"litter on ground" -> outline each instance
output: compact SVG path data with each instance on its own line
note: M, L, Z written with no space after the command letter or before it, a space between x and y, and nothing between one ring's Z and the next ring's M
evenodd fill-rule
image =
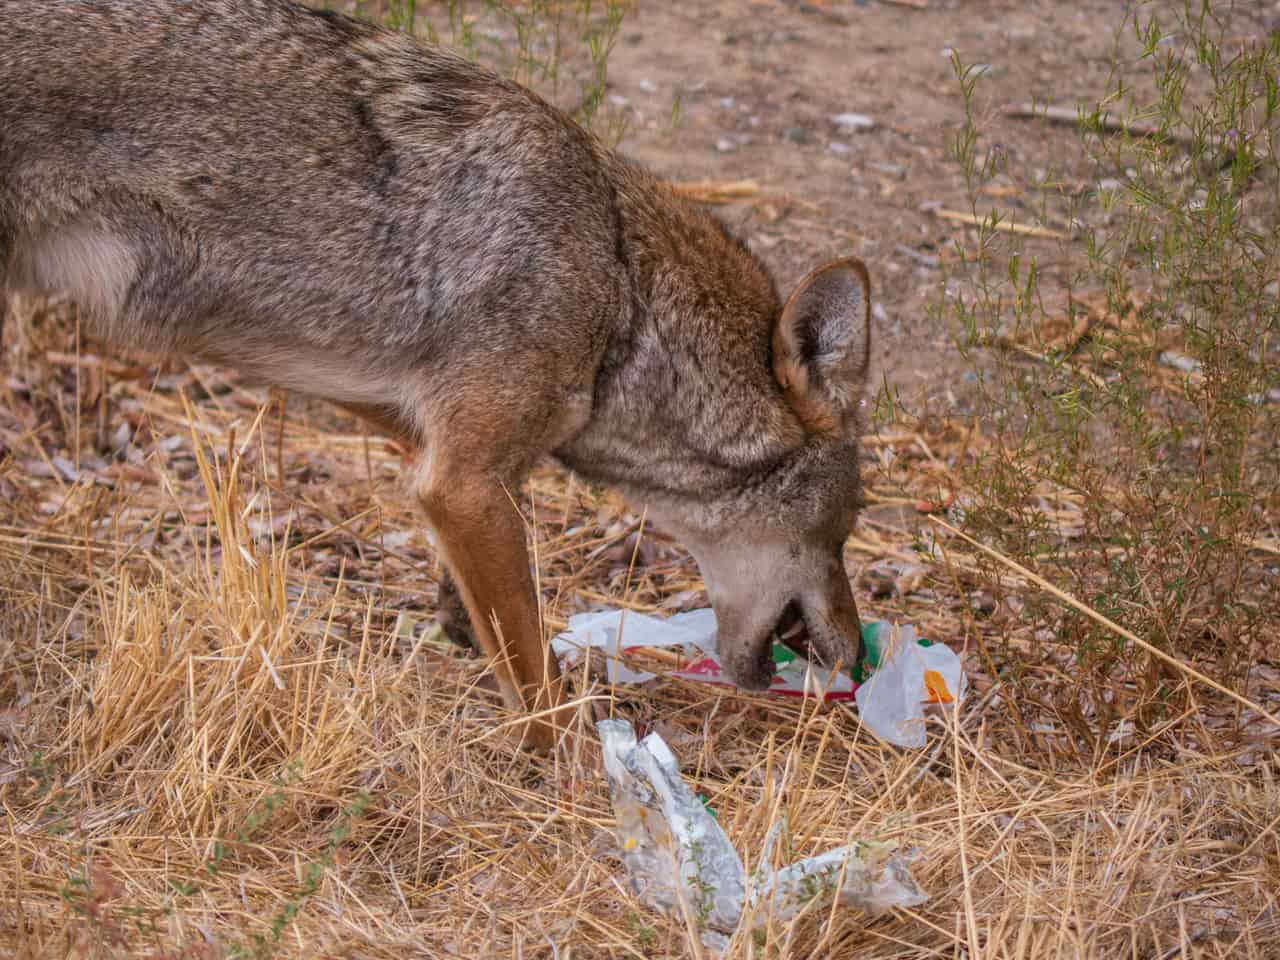
M676 759L662 738L653 732L638 743L632 726L623 720L603 720L597 723L616 821L616 837L633 891L646 905L682 918L696 928L703 945L723 952L746 915L751 928L792 919L803 910L828 910L833 901L873 913L923 903L927 898L908 871L909 856L888 843L856 842L780 868L772 867L773 852L784 822L772 823L752 874L748 875L741 857L710 811L682 779Z
M850 671L834 671L811 662L775 640L771 652L777 669L768 693L791 697L814 696L833 701L855 701L864 725L879 738L901 747L921 747L926 743L925 711L955 704L963 698L966 684L959 658L948 646L917 637L914 627L873 620L862 625L866 662ZM707 607L663 619L631 611L608 608L571 617L567 630L552 640L553 652L567 667L580 663L585 657L595 657L611 684L639 684L656 678L659 674L630 665L642 660L660 662L671 668L666 675L717 685L734 687L717 653L717 625L714 612Z

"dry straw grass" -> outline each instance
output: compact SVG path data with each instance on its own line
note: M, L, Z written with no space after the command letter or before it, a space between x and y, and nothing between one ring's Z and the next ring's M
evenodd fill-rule
M612 846L607 789L581 763L529 757L513 747L502 708L481 664L450 649L430 627L438 566L415 514L396 486L400 451L323 406L272 398L213 368L119 363L78 345L65 311L30 305L7 329L0 387L0 954L17 957L641 957L698 955L684 921L650 914L628 894ZM1280 957L1280 790L1275 731L1252 712L1186 680L1184 712L1140 728L1124 722L1103 746L1083 743L1052 705L1052 689L1071 678L1072 659L1039 624L1021 622L1019 599L1042 589L1027 576L1002 577L999 601L985 591L994 578L981 552L920 519L952 499L952 470L981 440L973 430L942 422L867 438L873 506L847 550L864 615L907 618L966 652L974 692L949 730L939 723L924 751L887 749L861 730L851 709L738 694L676 680L611 690L589 675L574 677L584 718L610 712L662 733L749 862L777 816L792 824L784 860L868 836L920 848L915 874L933 897L924 907L875 919L838 910L734 941L734 957ZM612 495L546 469L524 493L549 628L599 601L666 613L706 602L691 560ZM1276 666L1260 666L1242 697L1275 713L1280 696ZM1039 505L1066 532L1079 508L1066 493L1044 490ZM1044 689L1038 705L1014 702L998 676L1017 663L1020 689Z

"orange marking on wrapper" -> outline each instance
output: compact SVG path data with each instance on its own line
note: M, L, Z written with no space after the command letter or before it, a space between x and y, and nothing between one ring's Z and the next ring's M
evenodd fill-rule
M941 673L934 670L925 670L924 675L924 682L929 695L926 702L946 704L953 703L954 699Z

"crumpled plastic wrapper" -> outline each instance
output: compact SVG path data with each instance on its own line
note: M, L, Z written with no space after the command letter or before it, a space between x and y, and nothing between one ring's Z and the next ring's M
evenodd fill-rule
M681 665L668 675L720 686L734 686L718 656L718 625L713 609L704 608L674 615L665 619L613 608L576 615L570 618L567 630L553 638L552 649L567 667L578 662L591 651L602 654L608 679L614 683L641 683L654 678L656 674L629 668L621 659L627 652L680 649L684 654ZM782 643L774 643L771 653L777 668L768 693L793 697L820 696L828 700L852 701L855 685L848 673L836 673L800 657Z
M746 912L752 914L756 928L769 921L787 921L805 909L822 910L834 901L873 912L922 904L928 897L911 878L906 857L890 844L867 842L845 846L776 870L768 866L782 824L775 824L768 835L756 874L748 878L740 857L716 820L683 780L675 757L658 734L651 734L638 743L632 725L619 719L597 722L617 825L617 839L632 889L646 906L680 917L695 927L705 947L723 952Z
M913 626L868 620L862 630L870 678L863 678L863 668L837 673L807 661L776 641L771 654L777 667L768 693L790 697L819 696L829 701L856 701L864 726L882 740L901 747L921 747L926 743L925 714L963 699L966 684L960 659L948 646L918 637ZM662 619L631 611L608 608L571 617L567 629L551 641L554 653L568 667L591 655L603 664L608 680L616 684L639 684L655 678L655 673L631 668L622 659L626 653L680 650L669 676L722 686L733 686L718 656L717 622L712 609L700 609Z

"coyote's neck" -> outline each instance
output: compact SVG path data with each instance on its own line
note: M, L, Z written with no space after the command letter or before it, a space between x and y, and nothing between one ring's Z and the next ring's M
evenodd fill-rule
M704 210L647 174L616 159L608 175L614 191L617 251L629 290L597 377L591 424L560 457L587 475L628 489L679 498L696 491L738 486L762 469L770 469L804 441L804 432L771 373L771 332L782 307L772 281L762 264Z

